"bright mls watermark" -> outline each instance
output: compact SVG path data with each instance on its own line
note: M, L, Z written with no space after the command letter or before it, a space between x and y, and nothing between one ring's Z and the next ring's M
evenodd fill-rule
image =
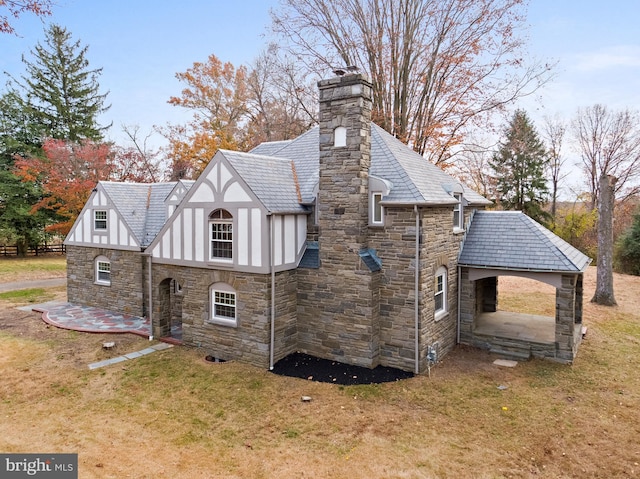
M0 478L7 479L37 478L52 479L78 479L78 454L4 454L0 453Z

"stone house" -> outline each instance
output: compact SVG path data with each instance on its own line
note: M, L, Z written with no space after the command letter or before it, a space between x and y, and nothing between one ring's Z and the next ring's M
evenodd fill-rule
M582 275L590 260L522 214L481 211L491 203L435 166L371 122L371 85L364 75L351 74L320 81L320 124L292 141L264 143L248 153L219 150L197 180L155 184L98 183L67 238L68 301L150 318L154 337L202 348L206 354L267 367L295 351L364 367L389 366L418 373L461 342L519 357L539 356L572 362L581 337ZM496 311L499 275L525 275L555 284L558 292L555 321L551 319L552 338L539 348L530 340L499 342L499 337L478 334L481 318ZM490 248L510 241L509 256ZM521 236L524 223L531 234Z

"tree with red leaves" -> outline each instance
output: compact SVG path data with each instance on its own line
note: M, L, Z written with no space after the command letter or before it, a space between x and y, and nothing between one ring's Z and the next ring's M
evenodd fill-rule
M66 235L89 197L91 191L99 180L110 180L112 172L112 152L109 144L97 144L87 140L78 144L69 143L62 140L48 139L43 146L45 157L22 158L15 161L15 174L24 181L41 185L43 196L32 208L33 212L45 210L51 214L52 222L44 228L47 232Z

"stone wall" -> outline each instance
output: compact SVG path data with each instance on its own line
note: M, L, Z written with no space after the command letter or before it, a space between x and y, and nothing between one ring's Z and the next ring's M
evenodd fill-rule
M140 253L136 252L76 246L67 246L67 293L68 301L75 304L97 307L117 312L129 314L136 316L144 316L146 312L144 305L146 298L146 291L144 287L143 269L144 259ZM95 259L99 256L104 256L108 258L111 264L111 285L96 284L95 278Z
M495 349L519 351L527 351L529 355L523 355L549 359L564 363L571 363L575 358L582 336L583 274L562 274L561 279L561 287L556 289L555 333L555 342L547 344L521 340L508 340L474 334L474 323L477 314L487 311L487 304L491 305L495 295L494 284L497 285L497 278L491 277L474 281L469 281L469 268L462 268L461 276L460 315L460 343L484 349ZM482 296L486 294L490 296L488 301ZM530 275L535 279L535 272Z
M312 355L367 367L374 367L379 364L378 287L380 273L370 271L358 254L368 247L368 175L370 164L371 108L372 85L363 75L346 75L319 82L320 98L319 142L320 154L318 209L318 232L320 269L300 271L298 278L298 337L299 349ZM346 128L346 145L335 144L334 132L337 127Z
M159 264L153 264L153 323L154 335L167 334L160 323L162 316L161 307L174 307L163 302L160 285L170 278L178 281L181 286L183 344L203 348L203 355L209 355L226 360L236 360L265 368L269 367L271 319L271 276L267 275ZM296 342L296 282L295 271L286 271L276 274L276 338L275 361L294 351ZM225 283L236 290L237 327L211 323L210 286L215 283Z
M458 297L458 274L457 261L463 234L454 234L453 229L452 207L438 207L436 208L426 208L422 214L423 240L421 247L421 291L422 297L420 342L421 346L420 370L426 370L427 362L426 356L429 346L433 346L437 353L439 360L455 347L457 335ZM435 274L440 266L445 266L447 270L447 313L436 319L434 298L435 290ZM465 214L466 218L470 212L466 210Z
M566 274L562 276L562 286L556 290L556 311L555 344L556 348L555 355L555 359L560 362L571 363L575 358L582 336L581 332L582 308L582 275Z

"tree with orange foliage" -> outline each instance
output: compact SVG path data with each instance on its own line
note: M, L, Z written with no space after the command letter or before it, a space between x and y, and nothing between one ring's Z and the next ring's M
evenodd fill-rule
M15 161L15 173L22 181L37 184L42 188L43 196L32 208L32 212L41 211L49 212L52 219L45 229L47 232L65 235L69 232L77 216L84 206L92 190L98 181L110 179L112 170L111 159L111 150L109 144L97 144L87 140L79 144L68 143L62 140L49 139L43 144L44 157L21 158Z
M203 170L218 149L236 149L241 146L243 138L242 131L242 122L246 119L247 107L247 69L242 66L236 69L230 62L223 63L213 54L208 57L207 63L196 62L185 72L176 74L176 78L188 85L182 91L180 97L171 97L168 103L188 109L193 112L193 119L186 125L170 125L162 131L169 141L169 155L172 159L172 179L193 177Z

